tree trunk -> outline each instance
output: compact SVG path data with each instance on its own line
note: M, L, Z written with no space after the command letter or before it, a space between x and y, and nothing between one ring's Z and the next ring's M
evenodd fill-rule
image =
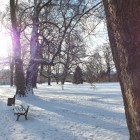
M51 85L51 67L52 66L48 65L47 76L48 74L48 85Z
M15 69L15 81L17 90L16 88L16 94L20 95L19 96L23 95L21 96L25 96L25 79L23 71L23 67L22 60L18 59L20 60L16 60Z
M56 82L56 84L59 84L59 78L55 78Z
M116 66L120 82L123 97L124 103L125 111L127 122L128 127L130 135L130 140L139 140L140 138L140 85L140 62L139 64L140 58L140 19L140 1L136 0L128 0L124 1L116 0L103 0L103 4L104 4L107 22L108 33L114 61Z
M32 86L33 88L37 88L37 83L38 73L39 69L37 68L36 72L34 72L34 75L32 79Z
M108 82L111 82L111 74L110 63L107 63L107 70Z
M33 94L33 80L35 76L36 78L38 71L39 64L34 60L38 58L38 55L39 51L38 53L39 48L38 43L38 34L37 36L38 32L39 22L37 10L37 4L35 0L35 9L33 17L33 25L31 38L30 49L30 60L27 71L26 76L26 86L28 94L29 92Z
M26 85L27 93L29 93L33 94L33 80L35 76L38 71L38 63L33 60L30 60L26 75Z
M61 83L63 86L65 82L67 77L67 73L68 73L67 69L64 68L64 70L61 81Z
M12 87L14 84L14 63L12 61L10 64L10 86Z
M14 54L15 68L15 77L17 92L15 92L21 96L22 94L24 97L25 93L25 80L23 68L23 64L21 58L21 48L20 37L20 33L17 27L18 27L16 16L16 7L17 5L15 4L15 0L10 0L10 5L11 15L12 31L12 40L14 49L12 50L14 50Z

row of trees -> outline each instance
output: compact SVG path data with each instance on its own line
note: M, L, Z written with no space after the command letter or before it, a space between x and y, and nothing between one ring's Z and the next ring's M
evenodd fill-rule
M86 47L83 36L83 32L87 33L88 28L85 27L87 26L86 22L89 23L91 18L101 19L102 12L102 6L101 2L92 4L92 2L87 2L87 3L83 0L73 3L69 1L61 1L61 3L54 1L50 1L46 2L41 0L42 1L30 1L29 3L23 2L18 3L18 1L10 1L10 9L12 28L13 47L12 58L10 63L11 73L11 85L15 84L14 83L14 78L17 88L17 93L22 92L18 94L25 94L25 86L28 93L30 90L33 93L32 87L36 87L38 73L42 76L46 77L49 85L52 77L56 79L57 83L61 80L61 83L64 84L68 74L73 72L76 66L80 64L80 63L84 66L84 70L86 74L86 78L88 82L101 81L103 80L104 75L108 75L108 81L110 81L110 75L113 68L113 63L110 48L108 44L104 44L100 49L97 49L87 57L86 51ZM99 22L93 22L93 29L97 26ZM7 28L11 31L10 24L5 24ZM7 23L8 15L4 14ZM15 68L15 79L13 73ZM47 13L43 10L50 10ZM82 61L86 56L86 60ZM76 8L74 6L78 6L78 9ZM38 9L35 9L37 5ZM24 77L26 72L26 78ZM37 14L37 12L41 12ZM36 13L37 15L33 15ZM71 14L68 13L71 12Z
M67 63L68 70L67 68L67 73L62 73L65 71L64 68L63 64L58 63L57 65L51 67L49 75L47 71L48 67L44 67L44 68L41 74L41 67L39 67L38 78L38 82L48 82L49 85L52 83L50 82L55 80L58 84L60 81L62 85L66 81L73 81L73 75L77 66L80 66L83 74L83 80L90 83L97 82L101 82L106 81L110 82L111 81L118 81L117 77L115 77L116 73L114 68L114 64L113 62L110 48L108 44L104 44L104 45L95 49L90 52L90 55L86 53L87 51L85 47L84 52L84 53L83 57L75 57L79 59L76 64L72 64L72 62L71 59L68 65ZM36 87L36 83L35 81L34 87ZM12 76L11 82L13 81L13 77ZM80 55L80 51L82 52L83 51L81 49L79 52ZM8 81L10 80L10 77L8 73L9 80ZM3 66L3 63L0 65ZM11 85L13 84L15 83L11 83ZM82 56L83 53L81 53ZM85 60L82 59L84 58ZM86 55L86 59L85 57ZM9 63L8 64L9 66ZM72 68L71 66L72 65ZM45 69L47 70L44 70ZM25 70L24 71L25 73Z
M101 18L101 14L96 11L102 11L102 6L101 2L96 2L81 0L74 1L64 0L56 1L58 0L47 0L49 1L41 0L31 0L27 2L23 1L14 0L10 0L10 10L7 6L7 10L3 17L3 23L10 33L12 37L12 41L13 47L11 54L10 64L11 74L11 85L13 85L15 78L15 82L17 89L17 94L24 96L26 92L33 92L32 88L36 86L36 84L38 73L47 78L50 85L51 77L55 77L58 83L60 78L63 85L68 74L81 62L81 58L86 58L86 47L83 36L83 32L87 33L86 29L86 25L90 20L90 18ZM93 24L93 29L95 28L99 21ZM10 15L6 12L9 11ZM13 72L15 68L15 74ZM6 21L11 21L9 23Z

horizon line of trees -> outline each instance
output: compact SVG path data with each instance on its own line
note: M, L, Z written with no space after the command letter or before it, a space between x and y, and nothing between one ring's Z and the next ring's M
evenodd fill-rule
M10 57L9 57L11 73L11 87L14 83L18 89L16 93L23 96L27 93L33 93L33 87L36 87L37 78L39 74L40 75L46 77L49 85L51 84L51 78L54 77L58 83L61 78L61 82L63 85L66 79L67 75L73 71L75 67L81 63L83 63L83 58L87 57L86 50L87 46L83 34L84 32L87 36L91 31L93 32L96 27L101 21L103 18L103 7L101 2L96 2L81 0L72 1L66 0L59 0L61 1L53 0L47 0L49 1L41 0L31 0L27 2L15 0L11 0L5 12L1 15L2 22L5 27L11 36L12 40L12 47ZM91 29L87 28L87 25L92 22L93 22Z

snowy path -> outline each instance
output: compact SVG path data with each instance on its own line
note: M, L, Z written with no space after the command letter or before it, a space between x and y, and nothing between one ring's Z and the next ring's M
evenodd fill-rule
M24 98L16 98L16 104L20 104L21 101L23 101L30 105L28 117L27 122L22 115L19 119L19 121L15 121L16 117L13 112L12 107L7 106L6 102L8 97L13 97L15 89L4 86L0 88L0 124L0 140L129 140L128 132L125 119L123 106L120 88L118 83L113 83L111 84L96 84L97 89L91 89L89 84L79 85L74 85L68 84L64 85L64 89L63 91L60 85L46 86L48 85L39 85L37 90L35 88L35 95L37 96L32 96Z

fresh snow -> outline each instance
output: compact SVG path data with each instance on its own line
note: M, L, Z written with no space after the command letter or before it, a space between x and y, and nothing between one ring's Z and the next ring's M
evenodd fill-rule
M15 93L15 88L7 86L0 86L0 140L129 140L129 135L125 119L123 102L120 88L119 83L96 83L95 85L96 87L90 85L86 83L79 85L75 85L70 83L66 83L63 87L54 83L50 87L46 84L39 84L37 89L34 90L34 95L28 95L28 97L16 97L16 105L25 104L30 105L28 116L28 120L25 120L24 116L20 116L19 121L16 121L17 116L14 115L14 111L12 106L7 106L7 99L12 97Z

